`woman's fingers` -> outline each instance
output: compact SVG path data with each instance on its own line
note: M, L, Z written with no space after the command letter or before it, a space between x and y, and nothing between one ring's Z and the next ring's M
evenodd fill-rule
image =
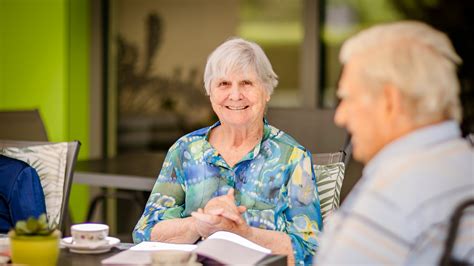
M247 209L245 206L242 205L237 207L240 214L244 213Z
M204 212L208 212L209 210L219 208L231 211L231 210L235 210L236 212L236 206L234 201L232 201L228 198L225 198L217 200L211 202L210 200L206 205L204 209Z
M214 215L205 214L201 212L192 212L191 215L193 217L201 222L202 222L213 225L218 223L219 221L219 217Z
M244 221L240 215L241 214L237 215L233 212L227 212L225 211L219 215L230 220L236 223L236 224L240 224L244 223Z
M222 208L212 208L214 209L210 209L207 213L207 214L216 215L222 215L220 214L224 213L224 209Z
M230 188L226 195L215 198L209 201L206 205L204 209L203 213L212 215L219 216L226 218L237 224L241 224L245 223L244 219L240 215L246 211L246 206L238 206L235 204L234 193L235 192L233 188Z
M238 224L240 224L244 223L244 221L240 215L240 213L238 214L231 212L225 210L221 208L215 208L217 209L212 209L208 211L205 213L201 210L198 209L197 212L192 212L191 214L192 216L200 221L205 222L209 224L218 224L221 218L222 217L226 218Z
M232 188L230 188L227 193L227 196L231 196L233 199L234 195L234 189Z

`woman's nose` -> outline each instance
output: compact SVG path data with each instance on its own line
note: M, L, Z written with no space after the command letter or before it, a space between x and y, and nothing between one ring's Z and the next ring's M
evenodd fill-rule
M241 89L237 84L233 85L232 85L230 93L229 98L233 100L240 100L242 98Z

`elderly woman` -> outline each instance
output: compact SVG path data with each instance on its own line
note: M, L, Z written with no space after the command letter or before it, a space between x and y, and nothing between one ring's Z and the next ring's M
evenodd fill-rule
M267 123L264 117L267 102L278 81L270 63L263 51L257 44L240 39L231 39L222 44L209 56L204 75L204 85L214 111L220 120L213 125L193 132L179 139L170 149L144 211L133 232L134 242L155 241L178 243L192 243L213 233L222 230L235 233L272 250L273 254L286 254L290 263L311 263L313 253L318 245L318 234L322 226L322 221L311 157L308 151L287 134Z

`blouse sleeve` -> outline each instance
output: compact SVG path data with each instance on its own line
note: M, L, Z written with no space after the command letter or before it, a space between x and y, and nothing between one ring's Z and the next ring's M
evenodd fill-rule
M181 214L184 209L184 202L185 196L184 183L180 174L178 151L175 144L168 152L159 175L153 189L147 202L143 213L132 233L134 243L139 243L143 241L149 241L151 231L155 224L156 224L163 220L177 218L182 218Z
M287 232L291 239L296 264L306 265L312 263L312 258L318 245L318 238L323 225L317 188L316 180L312 164L312 158L310 152L304 152L300 160L296 160L294 168L287 186L287 201L288 207L285 211L286 228Z

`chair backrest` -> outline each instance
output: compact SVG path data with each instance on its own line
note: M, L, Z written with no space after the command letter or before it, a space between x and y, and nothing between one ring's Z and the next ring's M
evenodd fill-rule
M323 221L326 222L326 218L335 210L339 208L340 196L345 170L345 161L348 156L346 155L344 151L339 151L341 152L329 153L313 154L313 168L315 172L317 186L318 190Z
M64 173L62 185L62 192L60 202L60 208L57 212L58 217L53 217L58 223L58 227L61 228L64 221L64 217L68 206L70 191L73 179L73 174L79 151L81 145L79 141L74 141L62 143L47 142L25 141L0 140L0 154L4 154L7 156L26 161L25 156L26 152L31 154L31 151L40 148L45 148L46 153L48 148L58 144L67 147L67 152L62 156L65 156ZM37 168L43 188L50 184L47 184L48 180L43 178ZM39 151L38 158L46 155ZM34 167L34 163L26 162ZM14 147L14 151L10 150ZM48 198L48 195L44 196Z
M34 141L48 141L46 130L40 115L39 111L35 109L35 110L7 111L0 111L0 140L11 140Z
M472 210L468 211L468 208L472 208L474 205L474 198L470 198L461 203L456 207L451 216L449 220L450 222L447 236L445 239L443 252L440 258L439 265L443 266L452 265L472 265L467 261L468 257L465 258L466 261L462 261L453 257L453 251L456 243L456 239L461 237L459 232L463 231L468 232L472 230L472 218L473 220ZM471 221L461 222L464 214L466 220L470 218L470 219ZM462 226L467 228L463 230ZM466 217L470 214L470 217ZM463 242L461 239L459 242Z

